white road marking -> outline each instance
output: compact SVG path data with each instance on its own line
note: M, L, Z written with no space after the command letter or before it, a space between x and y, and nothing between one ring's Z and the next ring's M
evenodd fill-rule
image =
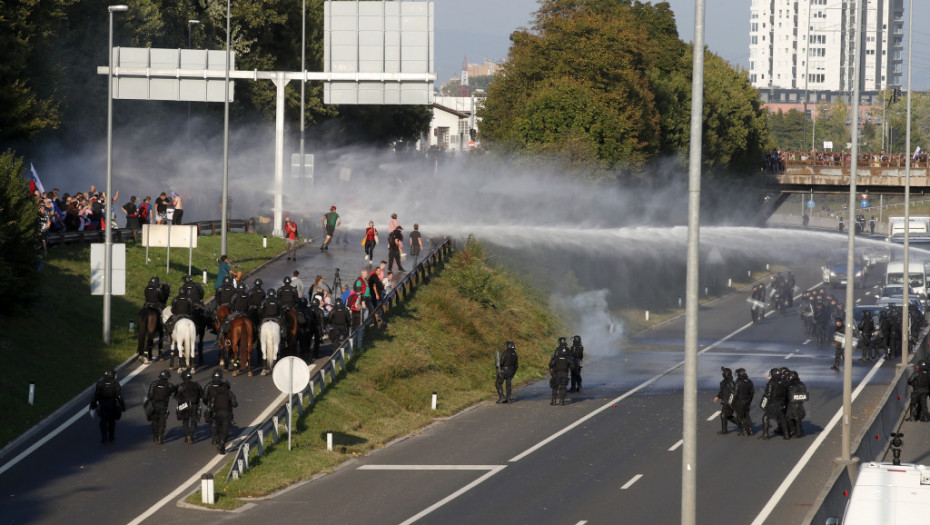
M794 352L790 353L784 357L784 360L787 360L791 358L794 354Z
M502 465L500 466L494 466L493 469L477 479L417 514L401 523L400 525L409 525L413 523L461 495L488 479L505 468L507 467Z
M82 405L78 412L66 421L51 431L35 443L5 464L0 467L0 474L11 468L39 448L59 434L79 419L88 413L88 406ZM124 385L137 375L143 370L149 366L148 364L142 364L121 380L120 385Z
M855 301L857 304L861 302L861 298L856 299Z
M674 451L676 450L683 445L683 439L677 442L671 447L667 450L670 451Z
M709 417L708 416L707 421L712 421L720 416L721 412L722 411L718 410Z
M806 345L812 341L811 339L806 339L802 344L802 345Z
M621 487L621 490L625 490L632 486L635 483L641 478L644 476L641 474L637 474Z
M820 446L825 440L842 417L842 407L840 407L830 421L817 437L784 480L752 523L752 525L762 525L768 518L788 489ZM884 357L880 358L852 393L853 402L863 390L885 361Z
M227 455L216 455L213 459L208 462L202 469L180 485L172 492L154 504L150 508L130 522L128 525L138 525L148 518L169 502L177 498L189 488L193 484L200 481L202 475L211 472L219 463L228 459ZM249 434L254 427L262 423L269 418L272 413L286 400L287 394L281 393L264 411L255 418L249 426L243 429L238 438L234 440L232 448L234 449L238 447L238 441Z
M587 520L581 520L583 521L579 521L576 525L585 525L587 524Z
M509 460L509 462L516 462L534 452L593 417L622 401L655 382L661 378L680 368L685 364L683 360L647 380L618 397L608 402L604 405L583 416L574 422ZM754 323L749 322L708 346L704 349L698 352L699 356L704 354L730 339L739 333L754 325Z
M505 465L444 465L440 464L436 465L397 465L368 464L359 466L357 470L380 470L385 471L408 470L413 471L452 470L467 471L476 470L489 471L504 467Z

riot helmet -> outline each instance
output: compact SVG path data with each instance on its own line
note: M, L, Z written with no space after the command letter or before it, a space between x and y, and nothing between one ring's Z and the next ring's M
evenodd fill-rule
M104 374L104 377L110 379L114 379L116 376L116 372L115 370L111 368L112 369L107 369Z
M267 296L271 298L275 298L276 296L276 290L273 288L272 288L267 291Z
M254 287L258 288L262 287L263 283L261 279L255 279L253 285Z
M191 283L193 280L191 275L185 275L183 278L183 282L186 283Z
M156 276L152 276L149 281L149 285L152 286L158 287L160 284L159 278Z
M343 302L341 298L336 298L335 301L335 306L337 307L341 307L343 306Z
M230 275L226 275L223 280L223 285L232 285L233 281L233 279Z
M506 344L506 348L509 350L515 350L515 345L513 341L507 341Z
M291 277L287 276L286 275L283 279L283 283L286 285L290 285L291 283Z
M740 368L736 370L737 376L740 378L747 378L748 376L746 371L744 368Z
M567 339L564 337L560 337L558 340L558 342L559 346L563 346L567 345Z
M779 373L780 375L779 369L775 368L772 368L769 373L769 377L772 379L776 379L779 377Z
M192 379L192 374L191 369L187 368L189 369L185 369L181 376L183 380L188 381Z
M732 376L732 370L729 368L725 367L721 367L721 369L723 377L727 378L731 378Z
M159 379L166 380L170 378L170 371L168 370L162 370L159 375Z
M928 367L928 365L926 361L924 360L920 360L922 361L919 361L917 366L918 368L918 370L926 370Z
M582 344L581 343L581 337L578 335L574 335L573 338L573 344L578 345Z
M212 379L216 380L220 380L223 379L223 375L222 370L218 369L214 371L212 375Z

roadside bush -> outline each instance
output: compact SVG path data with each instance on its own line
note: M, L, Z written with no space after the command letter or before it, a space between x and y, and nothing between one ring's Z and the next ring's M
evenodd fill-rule
M29 193L28 184L22 176L23 161L9 150L0 156L0 314L9 314L22 311L34 300L33 286L38 266L38 257L37 253L39 229L37 207Z

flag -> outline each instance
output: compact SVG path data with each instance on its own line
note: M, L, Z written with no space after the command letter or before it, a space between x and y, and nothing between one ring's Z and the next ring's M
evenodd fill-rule
M32 195L37 189L41 194L45 195L45 190L33 165L30 162L30 176L29 180L30 190L30 195Z
M912 160L917 161L922 152L922 151L919 145L916 149Z

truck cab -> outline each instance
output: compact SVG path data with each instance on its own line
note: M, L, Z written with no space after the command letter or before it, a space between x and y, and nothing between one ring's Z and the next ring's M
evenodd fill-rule
M841 525L863 525L886 524L893 525L925 524L930 514L930 467L922 465L869 462L862 464L843 517Z

